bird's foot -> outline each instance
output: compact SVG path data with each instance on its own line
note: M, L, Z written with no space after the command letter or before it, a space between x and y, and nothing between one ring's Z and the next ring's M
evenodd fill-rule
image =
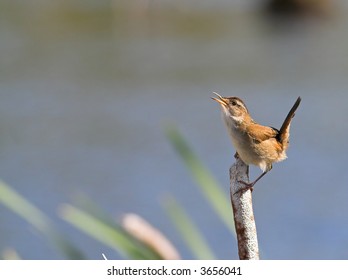
M234 193L235 194L249 190L252 192L253 191L253 187L255 182L251 183L249 183L239 180L238 182L244 185L245 186L239 189L239 190Z

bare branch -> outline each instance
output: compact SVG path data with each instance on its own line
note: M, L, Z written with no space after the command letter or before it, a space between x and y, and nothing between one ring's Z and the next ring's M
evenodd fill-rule
M248 173L248 167L241 159L237 158L235 163L230 167L230 194L233 211L236 232L238 244L238 252L240 260L255 260L259 259L259 253L257 235L252 205L252 195L251 190L239 191L242 188L246 186L238 181L242 181L249 182Z

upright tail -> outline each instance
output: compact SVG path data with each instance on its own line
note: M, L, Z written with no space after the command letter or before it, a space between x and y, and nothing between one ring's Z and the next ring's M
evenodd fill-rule
M295 112L297 109L301 101L301 97L298 97L295 103L289 112L282 125L279 131L278 138L280 142L283 146L283 149L286 150L288 146L289 138L289 133L290 125L291 121L295 114Z

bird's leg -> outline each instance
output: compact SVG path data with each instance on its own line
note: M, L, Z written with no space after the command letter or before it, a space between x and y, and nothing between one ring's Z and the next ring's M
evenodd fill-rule
M234 156L236 160L237 159L240 159L240 157L237 151ZM249 165L247 165L247 172L246 173L249 178Z
M264 171L256 180L251 183L247 183L243 181L239 180L238 182L243 184L245 185L244 187L239 189L235 194L238 193L242 191L249 190L249 188L252 192L253 191L253 187L256 183L257 182L269 171Z

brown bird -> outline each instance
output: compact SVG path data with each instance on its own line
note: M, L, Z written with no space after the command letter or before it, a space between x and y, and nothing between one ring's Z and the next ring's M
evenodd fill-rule
M256 182L260 180L266 173L272 169L272 164L275 162L279 162L287 158L286 151L289 145L289 136L290 124L301 101L301 97L298 98L285 119L280 129L278 130L272 127L260 125L253 120L244 102L239 97L223 97L214 92L217 97L213 97L211 98L221 104L222 116L233 144L236 150L236 156L239 156L242 161L249 166L251 164L258 166L264 172L252 182L248 183L241 181L240 182L246 186L240 190L252 189Z

